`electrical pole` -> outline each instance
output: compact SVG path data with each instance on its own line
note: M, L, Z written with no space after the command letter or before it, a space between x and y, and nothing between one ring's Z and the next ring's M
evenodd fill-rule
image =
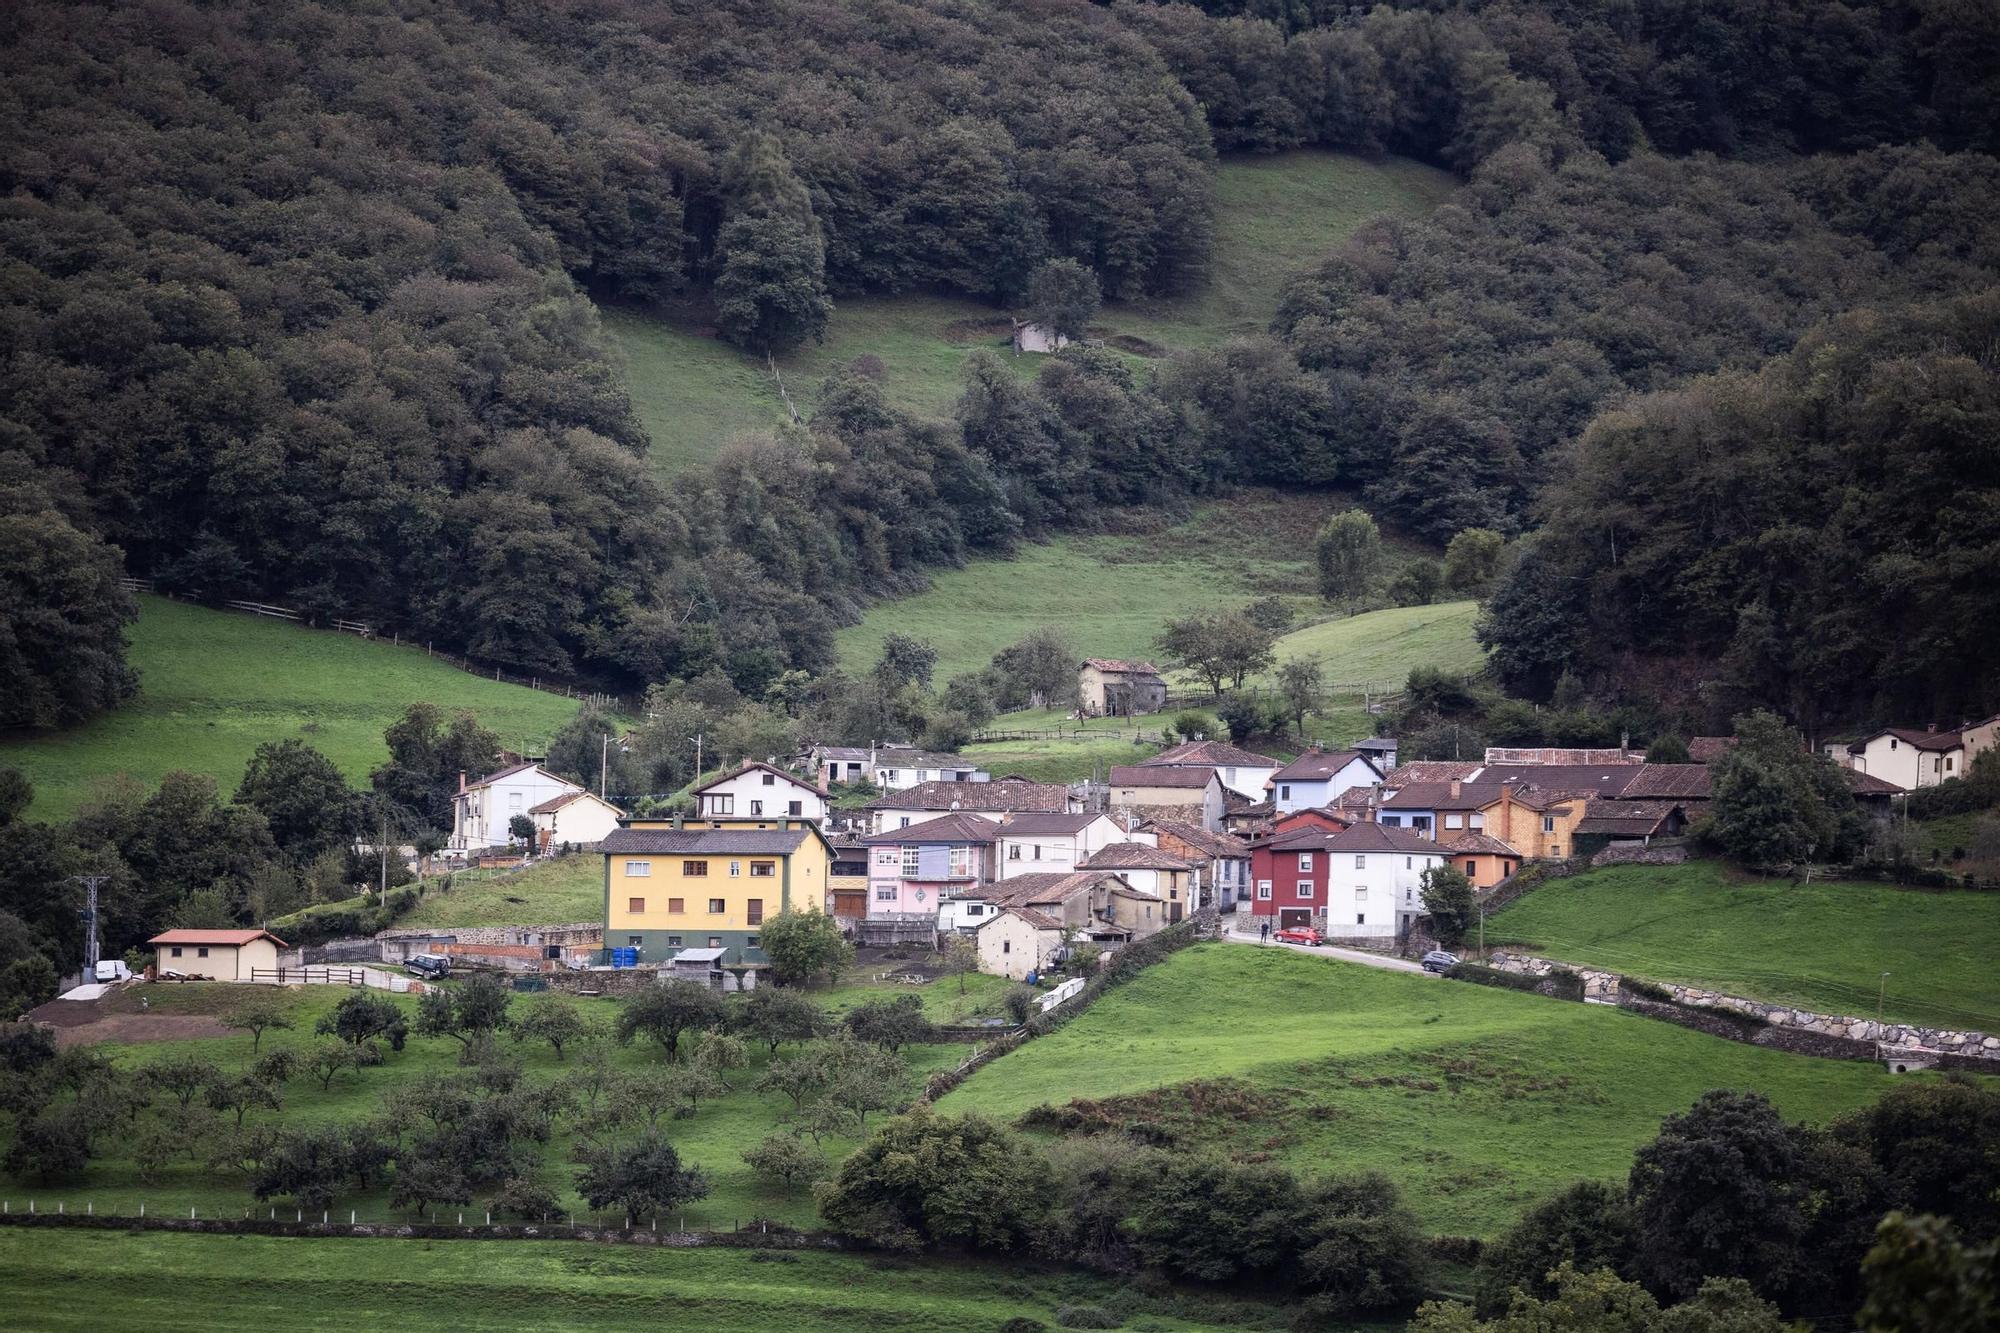
M608 747L611 736L608 731L602 739L601 745L600 768L600 800L607 800Z
M95 980L97 964L99 960L98 925L98 895L101 884L109 880L110 876L99 874L72 876L86 887L86 906L81 915L85 923L84 966L84 981L88 983Z
M689 738L695 745L695 779L697 782L703 773L702 762L702 750L704 733L698 732L695 736Z

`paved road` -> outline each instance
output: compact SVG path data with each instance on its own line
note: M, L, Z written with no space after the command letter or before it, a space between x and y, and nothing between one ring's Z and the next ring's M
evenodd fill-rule
M1309 946L1286 943L1273 940L1267 945L1260 945L1259 935L1252 933L1240 933L1232 929L1225 937L1230 941L1265 947L1283 948L1304 953L1347 961L1381 969L1429 975L1419 964L1399 958L1358 950L1333 946Z

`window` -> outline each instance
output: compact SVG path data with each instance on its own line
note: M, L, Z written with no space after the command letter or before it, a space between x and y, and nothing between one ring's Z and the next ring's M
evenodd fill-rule
M1365 925L1365 914L1357 913L1356 920L1356 925Z
M646 909L646 900L642 897L630 897L628 901L628 912L632 914L643 914Z
M760 935L753 934L747 937L746 947L751 948L760 948Z
M802 816L802 801L791 801L788 805L788 814L792 816Z
M1257 881L1257 899L1267 901L1272 898L1272 882L1266 879Z
M1037 844L1033 846L1033 854L1032 859L1039 861L1043 859L1043 851L1041 845Z
M1413 869L1413 858L1406 855L1405 862L1405 866L1406 870Z
M726 900L721 898L710 898L708 902L708 913L713 914L722 914L726 912Z
M628 945L634 947L641 947L643 944L643 936L637 935L630 935L628 938ZM670 936L670 942L678 942L672 940Z
M708 862L704 860L686 860L681 863L683 877L706 877L708 873Z
M776 871L776 863L769 861L751 861L750 866L750 877L775 877Z
M710 936L708 939L708 947L713 948L719 948L723 946L722 938L718 936Z
M892 887L878 887L875 892L876 902L893 902L896 897L896 890Z
M767 786L771 786L775 785L775 775L767 772L761 775L762 779L762 785Z
M1017 861L1021 859L1021 848L1019 844L1014 844L1010 843L1008 849L1008 859L1011 861Z
M751 816L760 816L764 813L763 808L763 801L758 799L752 799L749 803Z
M914 877L918 873L919 865L919 848L907 845L901 848L901 873L906 878Z
M1355 891L1355 897L1357 901L1366 901L1368 894L1368 889L1364 886L1356 886Z
M971 872L971 848L967 846L957 846L949 849L949 872L956 877L970 876Z
M519 811L523 805L523 794L519 792L509 792L509 810Z
M1554 816L1546 815L1542 817L1542 831L1545 833L1552 833L1555 831L1556 823Z
M1898 748L1898 743L1895 738L1891 738L1890 743L1890 749L1893 751Z
M206 958L210 956L210 951L208 947L197 947L197 957L202 958Z
M709 813L721 815L733 814L733 794L727 793L710 794L707 799L710 803Z
M1312 898L1314 894L1313 882L1309 880L1301 880L1296 882L1296 894L1298 898L1303 900Z
M984 915L985 909L983 904L974 903L968 904L964 907L964 915L968 917L978 917Z
M1011 954L1011 941L1006 941L1002 940L1002 949L1003 955Z
M1308 852L1298 854L1298 870L1302 872L1310 872L1313 868L1313 854Z
M1281 784L1279 790L1279 798L1282 800L1291 800L1291 787L1287 784Z
M669 947L679 948L683 945L683 937L679 935L669 935L667 938L667 943ZM633 937L634 944L638 942L638 937Z
M877 769L878 785L887 785L897 781L897 771L893 769Z
M183 949L179 946L173 946L171 949L171 956L178 958L183 956Z
M1481 830L1484 826L1484 818L1483 813L1475 812L1468 816L1468 827L1473 830Z
M1355 869L1361 870L1366 868L1366 858L1364 854L1356 854L1354 859L1355 863Z
M650 861L638 860L629 860L624 863L624 874L628 877L650 877L651 867Z
M1462 816L1458 814L1453 814L1449 813L1444 816L1444 827L1448 829L1457 829L1462 827Z
M1551 844L1549 848L1549 855L1552 857L1560 857L1561 853L1559 845Z
M678 914L685 911L685 899L677 897L670 897L668 901L668 909L670 914Z
M763 900L754 898L748 900L747 909L747 924L754 926L761 924L763 917Z
M729 875L732 877L740 877L742 872L742 862L738 860L733 860L729 862Z
M1464 862L1463 869L1465 874L1470 878L1476 877L1477 871L1477 862L1476 858L1469 858Z
M910 825L911 819L907 816L900 817L899 827L906 828Z

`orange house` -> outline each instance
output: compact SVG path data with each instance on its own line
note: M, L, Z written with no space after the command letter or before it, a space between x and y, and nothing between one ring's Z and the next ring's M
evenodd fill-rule
M1475 889L1488 889L1498 884L1519 867L1522 857L1513 847L1485 833L1470 832L1445 841L1441 846L1451 857L1451 863L1466 874L1467 878Z

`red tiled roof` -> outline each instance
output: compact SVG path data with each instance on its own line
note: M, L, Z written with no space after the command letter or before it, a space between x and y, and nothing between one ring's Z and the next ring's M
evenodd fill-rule
M1473 831L1461 834L1441 844L1445 849L1459 854L1486 854L1506 856L1519 859L1521 854L1506 843L1482 832Z
M187 945L240 947L256 940L268 938L280 948L288 947L282 939L262 929L207 929L177 928L163 932L151 938L147 943L155 945Z
M1039 872L1017 875L978 891L969 892L963 896L976 898L996 906L1016 906L1034 904L1060 903L1076 892L1087 890L1113 875L1073 872Z
M1075 834L1102 816L1095 813L1063 813L1030 812L1026 813L1011 813L1003 820L999 832L1001 836L1054 835Z
M1141 767L1176 765L1191 765L1215 767L1279 767L1279 761L1271 757L1246 750L1222 741L1202 740L1181 743L1141 762Z
M1647 764L1640 767L1619 791L1604 791L1603 795L1620 797L1627 800L1646 798L1704 799L1711 797L1711 770L1707 764L1690 763L1686 764Z
M1963 747L1963 734L1957 730L1947 731L1930 731L1911 728L1892 728L1882 729L1862 738L1849 746L1850 752L1857 752L1864 748L1867 742L1885 735L1895 738L1917 749L1929 751L1947 751Z
M1852 791L1855 795L1883 795L1898 794L1906 790L1898 784L1890 782L1885 779L1853 769L1841 769Z
M1191 846L1201 849L1211 858L1235 858L1248 857L1250 850L1248 843L1232 834L1207 830L1199 825L1180 820L1152 820L1145 826L1150 830L1175 837Z
M1173 766L1151 767L1140 765L1114 766L1109 773L1109 786L1118 787L1202 789L1217 778L1213 768Z
M529 809L528 814L553 813L576 801L584 799L601 799L586 791L577 791L563 794ZM610 807L620 819L626 818L625 812L615 807Z
M1733 736L1693 736L1686 742L1690 758L1693 762L1707 764L1713 762L1737 744L1737 738Z
M1131 842L1109 844L1079 863L1079 868L1095 870L1147 869L1162 870L1184 870L1193 868L1194 863L1182 857L1147 844Z
M1480 771L1485 764L1475 761L1410 761L1396 767L1385 779L1387 785L1397 786L1420 782L1463 780Z

